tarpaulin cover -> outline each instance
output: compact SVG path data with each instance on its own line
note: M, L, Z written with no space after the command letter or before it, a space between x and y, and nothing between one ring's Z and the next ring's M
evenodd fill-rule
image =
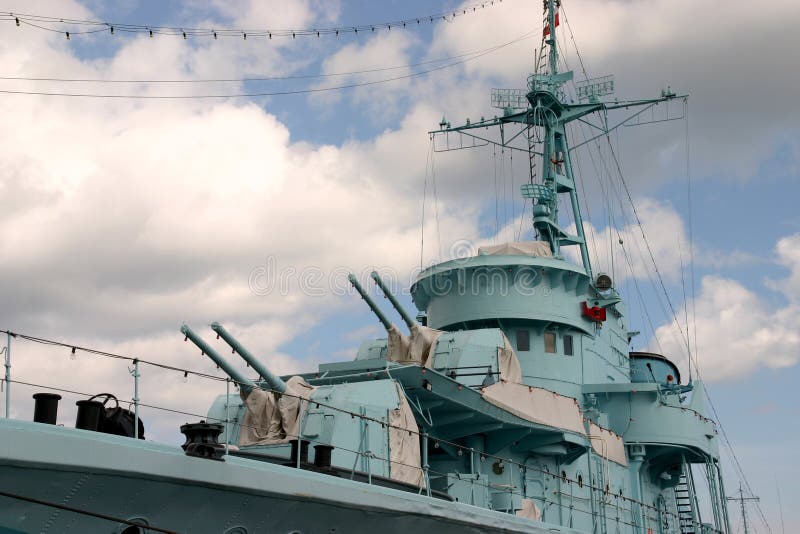
M478 255L521 255L539 257L552 257L552 252L549 243L542 241L530 241L526 242L522 242L508 243L499 245L478 247Z
M435 344L438 337L444 332L416 324L411 327L409 336L404 336L398 327L392 325L388 332L388 350L387 359L392 362L405 363L414 363L431 367L433 360L432 356L435 351Z
M585 435L583 420L579 407L575 399L544 389L506 381L501 381L482 389L482 396L489 402L523 419L536 423Z
M255 388L247 395L240 393L245 402L246 408L240 432L239 446L262 445L284 443L297 438L301 400L304 408L315 387L307 383L302 377L294 376L287 381L286 394L280 395L276 402L276 395L272 392Z
M404 335L398 327L392 324L390 329L388 331L388 348L387 361L398 362L404 361L408 358L409 340L408 336Z
M517 356L505 334L502 333L504 345L502 348L498 348L498 362L500 378L502 380L515 383L520 383L522 379L522 375L521 366Z
M517 516L538 521L541 520L542 515L541 511L532 500L528 499L522 499L522 508L516 511Z
M623 466L628 466L625 450L625 446L621 437L613 432L602 428L594 423L590 423L590 439L593 448L596 453Z
M515 383L501 381L482 389L482 396L489 402L521 418L535 423L573 432L586 436L584 421L578 403L573 399L548 390ZM593 450L598 454L621 465L627 465L624 442L620 436L593 423L589 423L589 435Z
M395 382L399 399L398 408L389 411L389 423L391 427L389 431L390 464L390 478L421 487L424 487L424 475L421 466L420 442L418 432L418 427L411 408L400 385Z

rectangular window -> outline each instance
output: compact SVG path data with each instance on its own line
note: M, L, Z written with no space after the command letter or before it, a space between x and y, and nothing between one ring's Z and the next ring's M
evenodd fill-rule
M572 335L563 335L563 345L564 355L568 356L572 356L574 354L573 349L573 339Z
M518 351L530 351L530 339L528 330L516 330L516 345Z
M556 334L553 332L545 332L544 335L545 353L556 353Z

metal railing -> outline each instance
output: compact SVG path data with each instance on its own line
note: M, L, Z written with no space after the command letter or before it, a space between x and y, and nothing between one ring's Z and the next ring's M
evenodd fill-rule
M376 454L362 438L357 450L336 445L336 449L354 454L354 462L350 471L351 479L361 472L355 469L363 458L367 483L373 484L372 459L387 463L391 474L392 465L419 469L424 476L417 492L431 496L431 479L478 474L478 478L468 478L471 486L486 489L490 494L501 492L542 503L542 522L550 515L547 509L554 506L560 510L561 524L571 525L573 513L586 514L595 518L601 517L597 510L588 509L579 504L582 500L589 504L597 496L607 523L629 525L635 529L648 526L636 524L635 506L642 509L648 524L655 527L665 517L672 518L676 524L681 524L678 510L667 510L627 496L608 487L601 487L592 480L587 481L552 472L547 469L489 453L429 434L427 429L415 430L392 425L386 420L316 400L311 400L298 395L259 386L262 391L298 399L299 406L322 408L341 413L360 420L363 425L362 436L369 431L371 425L378 425L387 433L386 444L392 429L416 435L421 443L421 465L413 465L390 459L390 455ZM211 422L222 423L225 427L225 452L229 455L230 431L231 425L257 430L266 431L267 427L248 425L231 416L231 384L237 388L241 385L231 378L146 360L0 330L9 336L8 355L11 337L61 347L128 362L132 364L127 370L133 380L133 397L127 402L138 420L134 427L138 435L138 421L141 408L199 418ZM180 375L184 378L191 376L206 380L225 383L225 418L220 418L142 402L140 396L141 364ZM430 446L435 450L447 448L459 457L469 454L471 473L457 473L437 471L430 466ZM53 391L88 398L94 394L43 384L10 379L10 358L7 357L6 376L3 380L6 390L6 413L9 414L10 384ZM476 459L479 464L491 460L510 467L508 484L500 484L481 479L479 475L485 475L476 464ZM556 487L539 495L527 495L523 488L529 471L534 471L556 483ZM303 434L304 410L298 409L298 433L286 436L287 440L298 439L297 469L301 467L299 444L301 440L313 444L332 445ZM723 534L721 530L710 530L699 521L694 523L699 531ZM513 499L509 499L512 504L508 512L514 514ZM609 511L616 511L616 516L608 516Z

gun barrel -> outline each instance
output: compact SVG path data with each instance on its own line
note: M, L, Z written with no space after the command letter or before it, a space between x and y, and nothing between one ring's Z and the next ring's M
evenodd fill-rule
M385 284L382 279L376 271L372 271L371 277L387 298L409 328L412 328L416 323L400 304Z
M242 375L232 366L217 352L211 347L191 329L188 325L183 324L180 331L199 348L206 355L212 360L229 376L238 383L245 394L249 394L256 386L252 381Z
M392 324L382 312L361 285L353 274L351 274L347 277L349 281L364 300L383 325L387 331L391 329Z
M251 353L243 346L218 322L211 323L211 328L240 356L268 383L271 388L279 393L285 393L287 385L281 378L271 372Z

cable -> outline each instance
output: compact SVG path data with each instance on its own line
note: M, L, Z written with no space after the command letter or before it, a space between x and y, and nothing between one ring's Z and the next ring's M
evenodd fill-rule
M109 22L0 11L0 20L14 21L17 26L24 24L42 30L71 35L104 32L114 35L115 31L129 33L144 33L150 36L159 35L181 36L185 39L190 36L221 37L234 37L247 39L249 37L285 37L337 35L344 33L373 32L377 29L407 28L417 26L423 22L430 23L441 21L451 22L457 17L466 15L495 4L495 0L487 0L470 6L452 11L445 11L412 18L368 24L322 28L288 29L266 29L198 28L173 26L146 25L126 23L113 23ZM87 27L92 29L84 31L70 31L45 26L41 24L56 24L62 27ZM496 0L499 4L504 0Z
M381 84L399 80L413 78L469 62L501 49L529 38L533 33L528 33L513 40L486 50L469 58L463 59L418 72L377 80L353 83L339 86L279 91L225 94L191 95L130 95L83 93L73 93L37 91L0 90L0 94L12 94L46 96L96 98L115 99L209 99L232 98L243 98L273 96L281 96L316 93L347 89Z
M485 49L472 51L461 54L404 65L399 65L387 67L378 67L346 72L311 74L285 75L237 78L180 79L118 79L84 78L34 77L14 76L0 76L0 80L7 81L53 82L66 83L94 83L127 84L212 83L239 83L254 82L342 77L404 69L449 61L483 53L496 48L490 47Z
M732 458L736 469L741 479L751 496L755 495L746 477L743 469L736 455L732 445L722 424L715 406L708 392L708 387L703 388L706 398L713 413ZM772 531L763 511L760 506L759 501L755 501L755 505L759 513L761 519L767 529L767 531L771 533Z

